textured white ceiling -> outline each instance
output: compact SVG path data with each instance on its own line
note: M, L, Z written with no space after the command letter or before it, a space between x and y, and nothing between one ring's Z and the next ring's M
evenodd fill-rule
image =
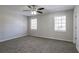
M48 12L52 12L61 11L73 9L75 7L72 5L40 5L40 6L45 8Z
M50 13L58 11L63 11L73 9L75 7L72 5L40 5L37 7L44 7L46 9L42 12L46 13ZM5 6L0 6L0 9L5 10L11 10L23 15L30 16L31 16L31 12L30 11L24 12L22 11L26 9L26 10L30 9L26 6L24 5L3 5Z

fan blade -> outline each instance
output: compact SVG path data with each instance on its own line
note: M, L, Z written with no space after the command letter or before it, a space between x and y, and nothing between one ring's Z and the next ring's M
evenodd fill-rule
M45 8L38 8L38 10L43 10Z
M29 4L27 7L31 8L31 6Z
M44 12L38 11L37 12L42 14Z
M22 10L25 11L31 11L29 10Z

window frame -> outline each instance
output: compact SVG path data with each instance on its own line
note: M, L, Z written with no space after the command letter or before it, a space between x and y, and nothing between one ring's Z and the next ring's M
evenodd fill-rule
M57 31L66 32L66 16L62 15L63 16L55 16L54 19L54 30Z
M31 18L31 23L30 21L31 25L30 23L31 27L30 25L31 30L37 30L37 22L37 18ZM34 22L35 20L36 22ZM36 23L36 24L35 25L35 23Z

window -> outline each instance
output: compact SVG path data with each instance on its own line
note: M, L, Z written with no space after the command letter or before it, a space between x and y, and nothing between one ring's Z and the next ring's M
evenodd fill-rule
M54 19L55 31L66 31L66 16L56 16Z
M37 29L37 19L35 18L33 19L31 19L31 29Z

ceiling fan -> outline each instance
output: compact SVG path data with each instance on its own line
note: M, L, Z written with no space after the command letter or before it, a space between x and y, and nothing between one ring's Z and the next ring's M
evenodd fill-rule
M31 10L22 10L25 11L31 11L31 14L36 15L38 13L43 14L43 11L41 11L45 9L41 7L39 7L36 5L27 5L27 7Z

